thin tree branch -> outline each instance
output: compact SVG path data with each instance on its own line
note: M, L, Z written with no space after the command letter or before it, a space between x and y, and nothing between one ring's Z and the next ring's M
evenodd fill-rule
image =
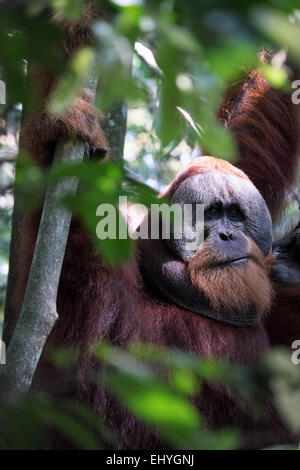
M123 156L125 136L126 131L127 119L127 107L124 102L120 101L116 101L105 114L103 121L101 122L101 126L108 141L110 152L110 156L111 160L117 162L121 164L123 163Z

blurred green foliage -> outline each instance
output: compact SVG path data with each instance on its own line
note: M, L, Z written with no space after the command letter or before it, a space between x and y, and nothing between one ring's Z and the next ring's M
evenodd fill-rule
M94 30L97 40L93 47L80 49L70 63L66 63L58 44L64 36L60 26L49 21L49 8L69 19L79 19L83 10L83 0L33 0L17 10L10 8L0 12L0 51L1 79L5 80L7 91L7 105L1 105L1 117L11 105L15 112L21 102L25 108L36 106L40 99L34 83L26 83L27 66L44 67L58 74L58 81L47 106L56 114L66 109L77 95L92 61L100 82L95 104L104 112L117 100L124 100L128 105L128 121L123 164L85 162L44 172L37 169L28 156L21 158L16 190L27 208L39 204L47 183L76 175L80 180L80 193L62 201L80 217L90 231L101 254L111 263L123 262L133 250L128 240L98 240L95 235L97 205L104 202L116 204L119 195L127 194L130 200L150 205L156 194L150 187L160 190L189 159L191 151L199 146L202 152L235 161L236 146L232 136L221 127L216 117L226 86L241 79L254 67L261 67L265 76L274 87L290 87L287 78L288 66L285 62L260 66L257 53L263 49L276 51L286 47L296 65L300 64L299 46L300 32L298 2L291 0L249 0L241 2L230 0L130 0L100 0L96 2L102 14L95 19ZM280 410L293 430L299 430L300 418L294 409L299 409L300 391L299 369L291 365L289 354L281 351L271 354L263 368L263 376L253 371L214 361L206 362L180 351L162 350L141 345L122 351L107 344L96 347L96 356L109 366L104 385L132 412L154 429L171 448L190 449L229 449L238 447L239 437L234 429L212 433L207 431L190 399L195 392L199 391L204 380L217 380L234 388L238 400L243 401L243 395L249 393L258 399L269 394L268 383L275 396ZM37 448L44 426L54 426L81 449L98 449L106 442L113 442L114 436L87 407L67 402L52 402L50 397L31 394L19 402L0 409L0 428L6 430L1 442L3 448ZM0 333L1 328L8 258L11 205L9 201L10 189L5 188L0 194ZM157 373L153 363L168 371L163 377ZM140 177L140 182L128 177L128 168ZM18 125L5 132L18 137ZM9 167L13 171L15 163L8 163ZM62 351L61 361L66 362ZM4 167L0 161L0 173Z
M142 344L133 344L126 350L122 349L105 342L93 346L91 352L100 362L99 376L90 376L90 384L96 384L107 389L132 413L147 424L169 448L183 450L236 450L241 442L237 429L225 428L213 432L206 428L191 398L201 391L202 385L210 383L212 387L222 385L231 391L232 396L247 413L249 400L254 404L259 415L260 406L273 395L281 414L294 432L299 432L300 424L298 413L300 398L299 370L291 364L291 359L287 352L279 349L273 351L259 364L255 364L249 367L235 365L219 360L203 360L184 351L168 348ZM16 402L12 401L0 409L0 426L5 432L0 435L0 449L36 449L44 441L46 429L52 433L58 432L65 440L65 445L87 450L112 449L118 446L118 429L112 430L86 405L63 398L54 399L45 392L41 394L33 391ZM78 351L71 349L56 349L49 352L49 360L53 363L60 373L66 375L71 368L75 367L78 359ZM269 449L297 449L288 444Z

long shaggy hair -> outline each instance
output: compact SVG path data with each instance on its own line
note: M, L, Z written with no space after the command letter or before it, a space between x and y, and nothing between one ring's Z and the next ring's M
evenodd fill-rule
M225 103L220 112L220 118L236 139L238 146L238 159L234 164L246 173L265 199L273 219L277 217L285 199L286 192L291 190L295 177L298 164L299 140L299 107L292 103L290 94L271 88L259 71L253 71L242 85L233 86L228 92Z
M270 255L265 259L262 253L254 242L248 238L248 242L250 246L250 253L246 264L231 264L225 263L222 255L208 237L191 260L189 264L189 273L192 281L195 286L202 290L209 299L213 307L217 310L224 309L227 311L232 311L247 312L252 306L258 311L265 312L269 310L272 299L272 289L268 274L269 268L274 256Z
M198 357L210 359L217 358L243 365L255 364L270 345L262 321L251 327L238 328L211 320L155 298L145 290L136 259L117 270L109 268L100 261L85 232L78 224L72 223L72 237L68 240L67 252L63 267L58 297L58 307L59 317L49 337L35 377L35 385L56 397L66 397L90 404L99 415L118 433L118 447L122 449L159 449L166 448L156 435L132 415L101 386L96 387L89 382L89 378L100 368L91 354L90 345L105 338L124 348L134 342L140 342L176 348L188 351ZM235 426L242 431L242 446L253 448L288 441L288 435L270 402L266 403L259 414L248 396L243 396L243 400L248 403L248 412L239 405L227 389L219 385L206 384L194 400L208 427L216 429L226 426ZM79 360L69 376L65 371L56 370L48 359L48 352L54 347L76 347L80 350ZM47 444L52 448L66 448L70 443L60 439L55 433L54 440Z

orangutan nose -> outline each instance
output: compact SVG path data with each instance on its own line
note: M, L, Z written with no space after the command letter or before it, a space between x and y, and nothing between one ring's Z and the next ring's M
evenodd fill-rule
M235 239L235 235L230 231L221 231L223 232L219 232L219 236L222 241L230 241Z

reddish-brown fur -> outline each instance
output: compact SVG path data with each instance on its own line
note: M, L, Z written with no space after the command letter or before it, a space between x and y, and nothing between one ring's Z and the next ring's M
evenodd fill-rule
M59 320L55 325L47 344L48 348L55 346L63 347L80 346L81 356L74 376L71 380L56 372L47 364L45 351L36 379L47 391L60 396L72 396L91 404L118 432L120 447L131 448L157 448L162 446L154 435L117 404L109 394L88 384L87 378L95 366L89 352L89 346L93 341L106 338L123 347L135 341L144 341L155 344L180 348L205 358L222 358L240 364L254 364L269 347L269 341L262 323L248 328L234 328L194 314L151 297L144 289L136 260L117 270L112 270L102 264L86 237L84 230L74 224L72 228L72 235L69 239L60 285L58 301ZM229 392L217 386L207 385L196 403L210 427L236 426L242 430L244 435L243 446L253 448L277 442L287 442L289 438L271 405L267 403L261 416L252 409L257 422L237 405ZM253 407L248 396L244 396L243 401ZM67 445L55 441L54 446Z
M299 107L292 103L291 96L287 93L272 89L263 78L259 72L253 71L243 85L234 86L228 91L224 106L220 112L220 118L233 134L238 143L239 155L238 160L235 164L247 174L266 200L269 209L274 221L284 205L285 194L292 189L299 162ZM300 305L300 285L286 286L275 283L273 287L275 295L271 313L268 317L266 325L272 344L282 344L290 346L292 341L300 337L300 321L298 313Z
M300 340L300 285L288 286L274 282L274 290L276 293L275 299L272 306L272 315L266 318L266 326L270 340L272 345L283 345L290 348L294 340Z
M220 114L225 125L233 134L238 144L239 156L235 165L246 173L265 199L272 216L274 220L281 209L286 192L290 190L295 179L296 169L298 165L299 131L298 107L292 103L291 96L288 94L270 87L267 82L258 71L253 71L242 86L233 88L228 94L227 101Z
M225 266L219 265L223 260L216 251L214 245L208 237L191 260L189 264L189 271L191 279L194 285L202 290L209 299L213 307L217 310L221 308L234 311L243 311L249 309L250 305L255 305L258 311L268 312L270 308L272 300L272 289L269 277L268 266L273 258L271 254L265 259L256 244L250 238L248 241L251 248L250 255L246 265L236 266L229 265Z
M151 298L144 288L136 259L127 265L114 270L104 265L92 245L86 232L77 221L73 219L64 260L57 302L59 317L52 331L38 369L36 382L42 383L44 388L55 395L71 396L90 404L119 432L121 448L156 448L160 445L155 437L121 407L101 388L96 388L89 383L88 377L95 364L89 352L91 342L105 338L123 347L135 341L141 341L181 348L207 358L224 358L239 364L254 364L270 346L266 329L261 322L252 327L240 328L225 325ZM258 74L253 73L244 86L238 104L228 109L227 124L237 137L241 152L240 166L249 176L261 191L274 215L282 202L284 190L290 186L295 165L295 135L291 131L296 129L288 99L283 94L271 90ZM43 108L24 120L20 142L21 148L29 153L42 165L50 164L57 139L62 135L88 140L93 146L105 146L105 140L95 114L83 95L75 104L73 110L58 119L48 114ZM288 435L270 404L266 405L261 416L248 416L236 403L229 392L216 386L207 385L196 402L210 427L236 426L243 431L244 439L243 445L255 447L288 441ZM26 216L22 224L22 241L19 256L19 280L16 292L16 304L19 311L23 297L38 228L39 218L37 214ZM54 370L46 359L47 350L53 346L66 347L79 346L81 352L79 361L71 379ZM44 81L42 88L47 96L54 78L44 73L37 76ZM76 37L75 48L84 41L85 32ZM69 54L73 54L72 40L65 50ZM63 445L56 441L55 447Z

